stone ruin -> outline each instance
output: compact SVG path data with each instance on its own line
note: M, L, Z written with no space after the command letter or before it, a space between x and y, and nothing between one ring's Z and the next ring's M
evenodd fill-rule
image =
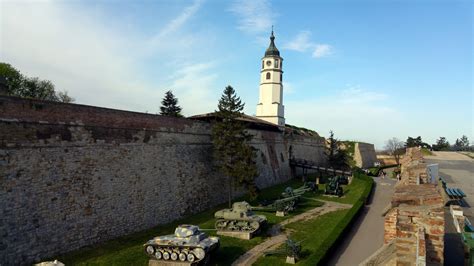
M423 159L420 148L409 148L401 163L402 163L401 181L396 185L394 194L391 201L391 208L385 216L384 246L361 265L443 265L445 223L444 212L444 200L440 188L437 184L432 184L428 183L426 168L426 164Z

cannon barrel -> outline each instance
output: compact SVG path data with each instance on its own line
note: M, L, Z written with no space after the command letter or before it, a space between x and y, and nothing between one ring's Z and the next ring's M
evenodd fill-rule
M280 211L285 210L289 208L291 209L295 207L297 201L298 201L300 197L298 194L297 196L293 196L281 199L276 200L270 204L263 206L251 206L250 209L256 211L265 211L269 212Z

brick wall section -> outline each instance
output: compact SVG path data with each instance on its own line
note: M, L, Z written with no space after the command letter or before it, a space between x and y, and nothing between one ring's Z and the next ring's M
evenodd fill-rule
M397 252L397 265L415 265L416 259L425 254L426 258L426 264L431 265L442 265L444 261L443 253L444 251L444 234L445 230L444 209L444 202L440 188L436 184L426 184L426 167L420 149L416 148L408 149L407 153L402 161L402 179L397 185L391 202L392 208L385 217L385 230L384 241L387 245L390 241L395 241ZM420 245L425 248L420 251Z
M7 265L27 264L82 247L153 227L199 212L226 201L227 195L226 179L213 169L212 148L210 133L210 124L204 122L80 105L55 103L0 96L0 262ZM324 139L317 137L287 136L280 132L249 130L255 136L251 144L257 148L257 163L260 173L256 181L261 189L290 179L289 152L290 145L294 153L307 159L323 163Z
M397 232L396 228L397 226L397 222L398 210L397 208L393 208L385 215L384 226L384 244L387 244L396 238Z

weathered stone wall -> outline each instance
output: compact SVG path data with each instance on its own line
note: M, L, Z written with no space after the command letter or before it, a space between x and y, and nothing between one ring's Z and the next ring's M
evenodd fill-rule
M356 166L363 168L373 167L374 163L378 161L376 156L375 149L373 144L366 143L356 142L354 148L354 159L356 163Z
M394 242L396 246L396 265L415 265L417 262L424 261L429 265L442 265L444 261L443 253L444 249L445 217L444 214L444 201L439 187L435 184L428 184L426 181L426 169L421 152L415 148L410 148L402 161L402 179L396 186L394 194L391 202L392 208L385 217L385 229L384 240L385 244Z
M28 263L85 246L156 226L201 211L225 201L227 190L225 178L214 170L212 163L212 149L209 124L204 122L79 105L54 103L0 96L0 261L6 265ZM255 137L251 144L258 149L257 163L261 174L256 181L261 188L283 182L290 179L289 150L310 160L321 161L324 139L285 135L279 132L250 130Z
M393 165L397 164L396 160L395 160L394 156L390 155L376 155L377 160L383 165ZM402 156L401 156L400 159L404 157Z

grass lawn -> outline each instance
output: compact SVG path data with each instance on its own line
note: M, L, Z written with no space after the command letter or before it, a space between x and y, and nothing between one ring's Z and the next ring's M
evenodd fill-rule
M470 152L466 151L467 152L458 152L469 157L472 159L474 159L474 152Z
M297 222L289 224L285 228L291 230L290 239L297 241L301 241L302 249L302 256L296 265L317 265L324 257L327 252L336 241L347 226L351 223L352 219L362 206L370 191L373 182L367 177L361 178L354 178L353 182L349 186L345 186L345 195L341 198L319 195L315 198L329 200L345 203L353 204L353 207L350 209L333 212L305 221ZM254 265L287 265L285 262L285 256L266 256L259 259Z
M434 155L430 150L426 148L422 148L421 151L421 152L423 155L424 156L432 156Z
M214 211L228 207L226 203L209 210L171 223L106 242L98 245L88 247L62 255L58 259L68 265L148 265L148 257L145 253L142 245L147 241L155 236L173 233L176 226L180 224L197 224L203 229L214 229ZM329 247L333 242L327 240L335 229L340 227L340 219L350 211L345 210L328 214L321 217L321 221L314 223L296 223L286 226L299 231L295 234L295 238L306 236L309 240L305 239L304 246L309 245L304 250L307 254L303 261L314 262L321 258L326 249L315 250L309 246L321 247L321 243ZM285 217L276 217L274 213L255 212L266 215L269 222L267 228L293 216L322 205L322 203L313 199L330 200L345 203L353 203L363 194L366 183L356 178L350 186L345 191L345 196L341 198L331 197L321 195L325 185L320 185L319 193L308 192L303 196L314 200L307 200L303 199L296 211ZM248 250L265 240L268 236L264 233L250 240L243 240L222 236L220 249L212 257L211 265L229 265ZM276 199L286 186L298 187L302 185L302 181L296 180L291 181L262 190L259 199ZM258 200L252 202L247 198L240 199L249 201L252 205L256 205ZM209 235L215 235L215 231L208 231ZM313 233L311 237L308 238L308 233ZM314 242L315 244L307 245Z
M155 228L112 240L101 244L88 247L59 256L59 260L68 265L148 265L148 257L145 253L142 245L147 241L158 235L172 234L176 226L180 224L195 224L204 229L213 229L215 220L214 217L214 212L228 206L227 203L213 208L209 210L174 222L166 225L161 225ZM266 238L265 233L250 240L241 240L229 237L221 236L221 245L219 251L213 255L213 264L218 265L229 265L241 255L254 246L260 243ZM275 213L263 212L256 212L256 213L265 215L269 221L267 228L271 227L274 224L311 209L322 205L322 203L314 200L303 200L295 211L286 217L276 217ZM298 180L291 180L291 181L262 190L259 199L276 199L287 186L291 186L295 188L301 186L302 182ZM258 200L251 201L247 197L238 200L248 200L252 205L256 205ZM311 193L307 193L304 197L314 198L318 195ZM208 235L215 235L215 231L209 231Z

